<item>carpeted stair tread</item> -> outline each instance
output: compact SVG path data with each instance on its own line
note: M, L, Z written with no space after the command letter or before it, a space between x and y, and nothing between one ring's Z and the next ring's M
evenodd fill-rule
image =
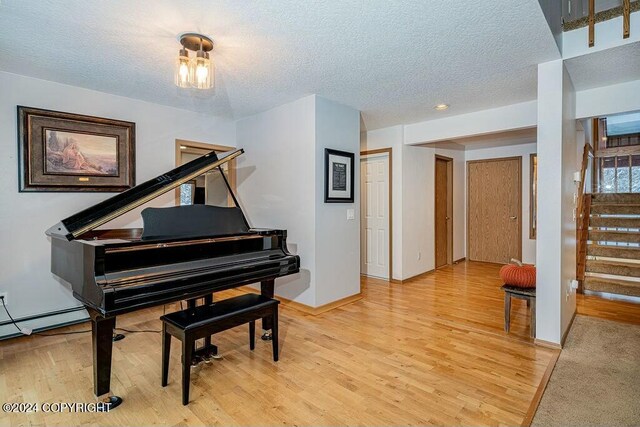
M588 234L588 239L593 242L621 242L636 243L640 243L640 232L634 231L614 231L594 230L590 230Z
M613 275L633 277L640 277L640 263L629 263L617 261L586 260L586 271L589 272Z
M640 229L640 216L631 218L627 217L617 217L619 216L605 217L596 215L592 215L589 220L589 226L593 228L604 227L615 228L613 227L626 228L636 228Z
M592 244L587 246L587 254L591 256L595 256L612 258L625 259L635 259L640 260L640 247L609 246L603 245Z
M640 204L640 193L593 193L592 196L592 204Z
M595 292L601 292L632 296L640 296L640 282L635 282L617 279L613 279L588 276L584 278L583 289Z
M600 214L623 215L629 215L640 214L640 204L592 204L590 210L591 214Z

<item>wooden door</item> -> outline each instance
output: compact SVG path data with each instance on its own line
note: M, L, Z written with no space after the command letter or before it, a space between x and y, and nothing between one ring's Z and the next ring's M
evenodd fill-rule
M515 158L493 159L468 162L467 174L468 192L467 214L468 218L468 256L469 260L499 263L508 263L511 258L521 259L522 242L521 221L522 202L521 195L521 157Z
M361 159L361 274L390 280L389 273L390 240L389 183L389 154L370 155Z
M435 269L452 263L452 223L451 219L452 215L452 160L444 157L436 157L435 162L435 229Z

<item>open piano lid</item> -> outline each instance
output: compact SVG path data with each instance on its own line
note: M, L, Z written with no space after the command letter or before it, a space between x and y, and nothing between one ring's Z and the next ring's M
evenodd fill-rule
M218 158L214 151L134 187L69 217L45 231L48 236L72 240L93 229L171 190L176 188L182 184L237 157L243 153L244 149L237 149L230 152L222 158ZM229 191L233 194L230 187Z

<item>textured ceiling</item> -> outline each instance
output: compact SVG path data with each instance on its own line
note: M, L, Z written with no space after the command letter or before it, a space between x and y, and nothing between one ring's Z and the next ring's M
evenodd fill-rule
M287 0L225 1L189 0L1 0L0 5L0 70L31 76L229 118L240 118L315 93L361 110L367 129L436 118L536 99L537 64L560 56L537 0L452 1L430 0L336 0L314 1ZM173 85L173 64L179 47L177 35L187 31L197 31L213 37L217 45L212 55L216 64L216 95L205 97L179 91ZM452 106L447 112L434 112L433 105L444 102Z
M626 82L640 79L640 42L636 42L584 55L569 59L565 61L565 65L571 77L573 83L576 90L582 90Z

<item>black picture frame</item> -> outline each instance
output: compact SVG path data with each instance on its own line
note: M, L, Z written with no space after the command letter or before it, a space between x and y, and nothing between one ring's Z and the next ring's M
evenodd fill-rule
M21 106L17 106L19 170L19 192L120 192L135 187L135 146L136 136L135 123L119 120Z
M325 203L354 203L354 181L355 157L354 153L331 149L326 148L325 151L325 169L324 173L325 183L324 199Z

